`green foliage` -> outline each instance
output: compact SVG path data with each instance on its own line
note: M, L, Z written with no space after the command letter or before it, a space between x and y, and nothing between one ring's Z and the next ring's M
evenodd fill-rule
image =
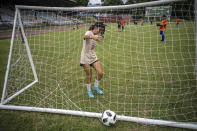
M88 4L88 1L90 0L76 0L76 6L85 6L85 8Z
M172 12L172 16L174 16L178 18L183 19L190 20L195 19L194 8L194 2L196 1L192 0L185 0L187 1L183 1L176 3L178 4L173 4L172 6L172 10L175 10ZM177 10L177 9L181 9L182 10Z
M136 2L136 0L128 0L126 3L126 5L131 4L135 4Z
M0 3L3 8L5 5L9 5L9 7L13 7L13 9L15 5L29 5L40 6L44 6L59 7L69 7L73 6L72 7L77 5L77 3L71 0L21 0L23 1L19 0L1 0L1 2ZM78 0L81 2L79 4L83 3L80 1L88 1L86 0Z
M150 0L133 0L129 0L125 3L128 4L133 4L146 2L150 2ZM152 1L158 1L156 0L151 0Z
M107 0L104 4L104 6L108 6L117 5L123 5L123 4L122 0Z

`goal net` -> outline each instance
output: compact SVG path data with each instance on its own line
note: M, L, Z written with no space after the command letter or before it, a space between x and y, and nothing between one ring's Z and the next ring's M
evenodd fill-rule
M118 120L137 122L144 124L152 124L186 128L197 129L197 125L193 122L197 122L197 96L196 49L196 35L195 26L196 22L195 15L194 0L188 1L158 1L129 5L119 6L85 7L68 8L52 7L20 6L16 6L15 16L9 56L0 108L7 109L34 111L57 113L101 118L101 113L105 110L109 109L116 112ZM98 21L103 22L106 26L101 42L97 43L96 53L101 65L104 74L99 86L103 91L105 95L98 95L94 92L95 98L88 98L85 80L86 74L84 70L80 65L80 59L84 35L91 25ZM167 18L167 27L165 31L165 41L161 41L160 26L155 26L161 23L164 14ZM124 30L118 28L118 21L125 21ZM92 67L92 86L97 72Z

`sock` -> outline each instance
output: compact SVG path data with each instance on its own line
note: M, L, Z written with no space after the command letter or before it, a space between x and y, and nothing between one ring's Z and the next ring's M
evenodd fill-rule
M91 84L86 84L87 88L87 91L91 91Z
M97 87L98 89L99 85L99 81L95 79L94 87Z

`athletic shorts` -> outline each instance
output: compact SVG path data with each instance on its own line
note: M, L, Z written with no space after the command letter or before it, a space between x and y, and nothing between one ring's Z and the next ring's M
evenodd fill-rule
M96 61L90 64L89 64L92 68L93 66L93 64L98 61L100 60L96 60ZM80 66L84 66L86 64L81 64L80 62Z

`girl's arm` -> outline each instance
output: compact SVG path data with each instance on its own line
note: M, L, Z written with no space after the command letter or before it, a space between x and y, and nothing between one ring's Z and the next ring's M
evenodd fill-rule
M97 41L99 41L100 36L98 35L86 35L85 34L84 39L93 39Z

